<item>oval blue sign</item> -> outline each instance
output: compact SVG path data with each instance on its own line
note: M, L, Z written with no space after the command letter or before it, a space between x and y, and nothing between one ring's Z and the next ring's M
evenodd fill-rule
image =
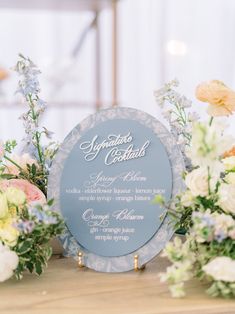
M172 188L172 175L170 162L165 148L159 139L149 127L144 126L140 122L128 119L116 119L103 122L84 133L74 146L65 163L61 178L60 195L62 212L69 230L80 244L89 251L102 256L121 256L133 252L150 240L160 227L161 223L160 217L164 210L157 205L152 203L155 194L162 193L168 200L171 196Z
M174 232L169 224L169 217L164 215L164 210L157 205L152 203L154 196L159 193L163 194L167 200L177 195L184 187L181 175L184 169L183 158L174 138L158 120L144 112L131 108L111 108L102 110L88 117L75 127L66 138L59 149L50 171L48 187L48 198L54 198L54 209L60 211L65 219L67 227L64 233L60 238L63 244L67 256L74 256L76 259L78 254L82 254L82 262L88 267L97 271L112 272L128 271L134 268L134 257L138 254L138 266L142 265L148 262L161 251Z

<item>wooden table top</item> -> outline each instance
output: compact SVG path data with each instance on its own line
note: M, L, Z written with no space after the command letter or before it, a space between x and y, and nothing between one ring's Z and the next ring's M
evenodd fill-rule
M0 314L13 313L48 314L59 313L94 314L99 313L106 314L166 314L170 313L179 314L220 314L235 313L235 300L214 299L209 297L203 292L202 285L196 281L192 281L187 285L188 296L183 299L171 299L166 285L159 282L158 276L158 272L163 271L166 265L166 261L159 257L147 265L146 269L141 272L132 272L116 274L97 273L87 269L78 269L75 260L64 258L59 258L54 256L50 262L47 270L41 278L31 275L26 274L24 280L20 281L11 280L4 283L0 284Z

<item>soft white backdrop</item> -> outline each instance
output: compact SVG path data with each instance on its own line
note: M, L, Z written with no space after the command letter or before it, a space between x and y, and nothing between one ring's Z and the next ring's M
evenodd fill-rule
M180 90L188 96L194 99L194 89L199 82L211 79L220 79L235 89L235 0L121 0L118 7L119 23L119 69L119 100L121 105L142 109L161 119L160 114L153 97L153 91L167 81L177 77L181 82ZM43 97L50 102L63 102L64 106L60 109L49 109L43 122L56 133L56 137L61 141L69 130L88 114L94 111L91 107L77 108L67 106L72 101L90 103L94 101L94 76L92 69L94 58L94 34L90 35L79 57L75 60L71 58L71 52L82 29L92 18L91 13L37 11L29 10L8 10L0 8L0 65L9 68L16 62L18 51L28 55L39 65L43 72L41 77L42 83ZM0 137L5 139L15 137L19 139L22 134L21 123L15 119L23 111L23 107L8 109L3 104L10 103L15 100L16 79L13 73L9 80L3 83L1 87L5 94L1 96L0 123ZM111 96L110 71L110 59L109 54L111 36L110 23L111 15L109 11L104 11L101 16L102 34L102 68L106 83L102 87L103 101L108 102ZM206 106L195 101L195 107L203 117ZM234 124L235 119L231 117L230 122Z

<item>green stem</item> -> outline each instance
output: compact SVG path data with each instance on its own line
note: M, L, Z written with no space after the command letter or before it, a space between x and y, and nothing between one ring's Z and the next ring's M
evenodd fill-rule
M19 170L23 171L22 167L20 166L14 161L10 158L8 156L4 155L4 158L16 166Z
M213 121L214 117L211 117L210 119L209 126L211 126Z
M39 157L39 160L42 167L43 167L43 160L42 153L40 147L40 136L38 131L37 130L35 134L36 140L36 144Z
M207 167L208 173L208 190L209 196L211 193L210 182L211 178L210 173L210 167L209 166Z
M184 124L185 126L187 121L186 120L186 114L184 110L183 111L183 107L182 109L178 103L176 103L175 106L176 107L181 118Z
M40 134L37 130L35 133L36 143L36 148L38 152L39 161L42 168L43 168L44 163L43 162L43 156L40 146ZM32 96L31 95L27 96L29 97L30 106L32 114L33 121L35 122L35 126L37 127L37 123L36 119L37 119L34 109L34 104L32 98Z
M34 184L34 183L27 174L27 172L18 164L13 160L7 156L5 155L4 154L4 158L14 165L20 170L20 178L21 178L25 179ZM19 177L17 174L15 177L16 179L19 178ZM3 166L7 168L7 165L5 165Z

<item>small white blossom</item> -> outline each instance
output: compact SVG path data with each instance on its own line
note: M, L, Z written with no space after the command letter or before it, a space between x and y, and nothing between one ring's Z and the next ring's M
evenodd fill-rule
M179 105L183 108L190 108L192 105L192 101L188 99L184 96L183 95L179 101Z
M218 281L231 282L235 282L235 260L233 260L229 257L223 256L219 256L214 259L207 264L202 267L203 271L208 275L212 277L214 280Z
M17 267L19 262L19 259L17 255L14 251L11 251L8 247L4 245L0 242L0 282L1 282L5 281L13 276L14 271Z
M222 183L219 188L218 193L219 199L217 203L225 212L235 214L235 185L228 184L226 183Z
M178 145L186 145L187 143L187 141L183 135L180 135L177 142Z
M209 166L211 167L213 163L216 163L217 168L218 161L222 154L230 148L234 142L234 139L230 136L224 135L225 127L223 124L214 122L210 127L208 124L196 122L193 126L192 135L191 146L187 149L186 154L191 160L194 166Z
M185 296L184 285L184 284L185 283L182 282L172 285L169 287L170 291L171 294L173 298L181 298Z
M181 204L186 207L192 206L194 202L194 197L191 192L190 190L186 190L181 196Z
M192 112L188 113L188 119L190 122L194 122L200 119L200 117L198 113L194 112L190 113Z
M172 113L172 110L169 109L169 110L164 111L162 114L165 119L169 122L170 122Z

